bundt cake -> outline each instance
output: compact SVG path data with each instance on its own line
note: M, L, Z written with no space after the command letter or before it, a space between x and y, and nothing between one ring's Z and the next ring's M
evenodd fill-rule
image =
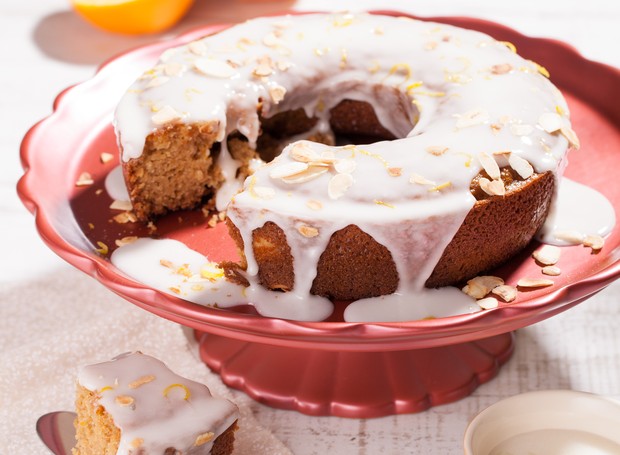
M373 318L390 308L402 308L447 297L434 289L460 283L507 260L529 243L547 216L568 149L579 145L570 124L568 106L542 66L518 56L512 44L495 40L484 34L443 24L398 17L364 14L312 14L255 19L164 53L158 65L143 74L125 94L116 111L115 124L126 182L136 216L145 221L174 210L193 208L212 200L226 215L230 233L239 248L241 261L220 264L229 282L246 287L247 302L267 299L275 303L268 315L278 315L277 306L321 307L319 312L284 313L298 319L321 319L330 314L328 299L358 300L347 309L349 320L365 319L363 308L374 308Z

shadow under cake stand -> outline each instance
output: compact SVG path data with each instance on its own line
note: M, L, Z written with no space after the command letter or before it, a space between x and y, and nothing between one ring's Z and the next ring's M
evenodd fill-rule
M606 240L605 248L596 256L583 247L568 247L562 252L562 274L550 288L520 294L517 302L474 314L399 323L347 323L338 320L342 305L329 322L298 322L258 316L246 307L235 311L207 308L146 287L123 274L109 262L108 256L96 253L97 241L113 247L115 239L130 235L147 236L152 234L145 225L111 223L110 199L102 189L107 174L119 162L101 163L101 152L118 153L111 122L115 105L130 83L157 60L163 50L220 30L226 25L211 25L120 55L104 64L92 79L61 92L54 103L54 113L34 126L24 138L20 154L25 172L17 187L20 197L35 217L37 229L48 246L68 262L141 308L194 329L202 358L228 385L242 390L261 403L314 415L331 415L357 418L416 412L467 396L480 384L491 379L512 354L514 343L513 331L555 315L583 301L615 280L620 273L620 233L616 229ZM614 170L620 167L620 109L613 95L620 85L620 73L614 68L586 60L570 47L558 41L529 38L501 25L475 18L433 18L433 20L476 29L516 45L522 55L544 65L569 102L573 124L582 141L582 150L571 154L566 176L601 191L615 206L620 206L620 187ZM157 223L157 236L177 239L202 252L215 261L230 257L235 248L222 225L207 230L202 213L186 212L165 217ZM512 284L520 277L541 273L529 256L535 244L508 265L493 272ZM88 171L96 183L86 187L75 187L79 174Z

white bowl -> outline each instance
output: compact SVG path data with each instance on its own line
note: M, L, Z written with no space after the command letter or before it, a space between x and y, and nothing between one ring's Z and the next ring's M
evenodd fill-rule
M478 414L469 424L464 437L464 453L468 455L620 455L620 403L611 399L588 393L565 390L552 390L531 392L518 395L499 401Z

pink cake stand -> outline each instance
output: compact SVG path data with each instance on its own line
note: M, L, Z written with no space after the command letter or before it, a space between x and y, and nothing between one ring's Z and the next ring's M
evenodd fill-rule
M206 308L148 288L124 275L94 249L98 240L113 248L115 239L130 235L147 236L149 231L143 225L110 223L109 197L101 190L105 176L118 162L101 164L100 153L118 151L111 123L114 106L129 84L144 70L153 65L162 50L223 29L226 25L212 25L189 32L171 41L160 42L128 52L104 64L93 79L63 91L55 101L53 114L35 125L24 138L20 152L25 172L17 187L21 198L35 217L37 228L44 241L61 257L134 304L160 316L195 329L203 360L230 386L241 389L261 403L314 415L369 417L415 412L467 396L480 384L491 379L512 353L514 340L511 332L569 309L607 286L620 275L620 229L612 233L599 255L583 247L565 248L560 263L563 273L550 288L521 294L515 303L479 313L437 319L392 323L346 323L341 320L342 304L330 321L310 323L260 317L245 306L232 311ZM515 44L521 54L545 66L569 101L574 125L583 145L581 150L571 155L566 176L600 190L616 206L620 205L620 192L615 169L620 168L620 107L619 103L620 71L585 59L567 45L553 40L529 38L498 24L472 18L433 18L433 20L475 29ZM200 212L171 215L158 222L158 236L178 239L216 260L233 257L235 249L223 226L208 229ZM512 284L520 277L540 274L530 257L533 246L496 273ZM94 186L75 187L79 175L86 170L95 178Z

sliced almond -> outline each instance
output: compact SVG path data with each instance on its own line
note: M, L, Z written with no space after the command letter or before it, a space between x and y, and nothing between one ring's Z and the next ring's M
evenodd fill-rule
M297 161L306 163L320 160L320 156L315 150L311 148L307 142L299 142L294 144L289 151L289 155L295 160Z
M472 297L478 299L482 299L490 292L498 286L503 285L504 283L503 279L499 277L491 276L477 276L472 279L468 280L467 284L462 290L463 292Z
M604 245L605 241L604 238L599 235L586 235L583 241L583 245L587 247L590 247L593 251L597 251L602 249Z
M581 232L573 230L560 230L555 232L554 230L553 235L555 239L566 242L570 244L576 244L574 245L582 244L585 236Z
M137 236L127 236L120 239L115 239L115 244L119 247L121 247L135 242L138 238Z
M514 153L510 153L508 160L510 167L514 170L519 174L521 178L526 179L533 175L534 170L531 164L526 160L522 158Z
M532 255L535 260L544 265L553 265L557 263L560 259L561 251L559 247L551 245L543 245L540 249L535 251Z
M501 172L499 167L497 163L493 157L484 152L480 152L478 156L478 160L487 174L494 180L498 180L501 176Z
M189 43L188 48L190 52L198 56L203 56L207 54L208 49L206 45L203 41L196 41Z
M134 398L130 396L126 395L119 395L115 398L115 402L120 406L126 407L131 406L134 404Z
M432 186L436 185L436 183L430 180L429 180L422 176L418 174L413 173L410 178L410 183L412 183L424 185L432 185Z
M270 87L268 91L271 98L274 103L274 104L278 104L279 102L283 100L286 93L286 89L283 86L276 84Z
M130 211L133 209L131 202L129 201L114 200L110 206L108 207L113 210Z
M338 160L334 163L334 168L336 172L341 173L350 174L354 172L356 168L356 162L351 159L346 158Z
M314 166L310 167L305 171L289 177L282 178L282 182L289 184L298 184L307 182L316 178L330 170L326 167L322 167ZM341 175L346 175L345 173Z
M156 125L163 125L180 121L184 116L172 107L168 105L166 105L158 110L151 118L152 122Z
M100 154L100 159L101 163L106 164L111 161L113 160L114 156L113 154L105 152L104 152Z
M563 124L562 119L560 115L554 112L546 112L541 115L538 120L538 124L542 127L543 130L549 133L553 133L558 131L562 128Z
M164 67L164 73L166 76L173 77L178 76L184 72L186 68L185 65L179 63L173 62L171 63L167 63Z
M321 210L323 206L321 202L316 200L310 200L306 202L306 206L311 209L316 211Z
M328 196L332 199L338 199L343 196L346 192L352 185L354 181L353 177L350 174L343 173L333 176L330 180L328 186Z
M166 83L170 80L170 78L166 76L159 76L153 78L146 84L145 88L154 88L162 85Z
M145 375L128 384L129 388L134 389L141 387L141 386L151 382L155 380L156 379L154 375Z
M511 124L510 129L513 134L517 136L527 136L531 134L534 130L533 126L526 124L515 123Z
M226 62L221 61L213 59L202 58L194 60L194 68L204 75L212 77L221 78L229 78L233 76L237 73L235 69Z
M482 309L487 310L491 309L496 308L499 306L498 300L496 298L492 297L487 297L477 301L477 303Z
M82 172L79 176L75 183L75 185L79 187L82 186L88 186L94 184L94 181L90 173L86 172Z
M498 75L509 73L514 68L508 63L502 63L504 64L499 64L491 66L491 73Z
M552 286L555 282L549 279L537 278L521 278L517 283L517 287L528 288L535 288Z
M573 131L570 127L564 126L560 129L561 134L565 136L565 137L573 148L578 150L580 147L580 142L578 137L574 130Z
M554 265L550 265L543 267L541 270L542 273L549 276L559 276L561 273L561 269L558 267Z
M491 181L488 179L483 177L478 180L481 189L489 195L496 196L505 196L505 188L504 184L502 180L495 180Z
M213 432L208 432L198 435L194 443L194 446L200 446L214 439L215 435Z
M315 237L319 235L319 230L316 228L312 226L302 224L302 225L298 226L297 231L305 237L310 238Z
M278 166L273 168L270 172L270 177L274 179L280 179L294 176L303 172L307 170L310 166L306 163L300 162L290 162Z
M402 168L398 167L391 167L387 169L389 175L393 177L398 177L402 175Z
M252 189L252 194L260 199L261 199L267 200L275 198L276 192L273 188L269 187L259 186L254 186Z
M487 111L480 109L475 109L465 113L461 115L456 115L457 119L456 128L460 129L487 123L489 120L489 115Z
M429 146L425 149L427 153L428 153L435 156L440 156L442 155L450 149L448 147L440 146Z
M517 296L517 288L513 286L502 284L492 289L491 293L501 298L505 302L509 303L515 300Z

